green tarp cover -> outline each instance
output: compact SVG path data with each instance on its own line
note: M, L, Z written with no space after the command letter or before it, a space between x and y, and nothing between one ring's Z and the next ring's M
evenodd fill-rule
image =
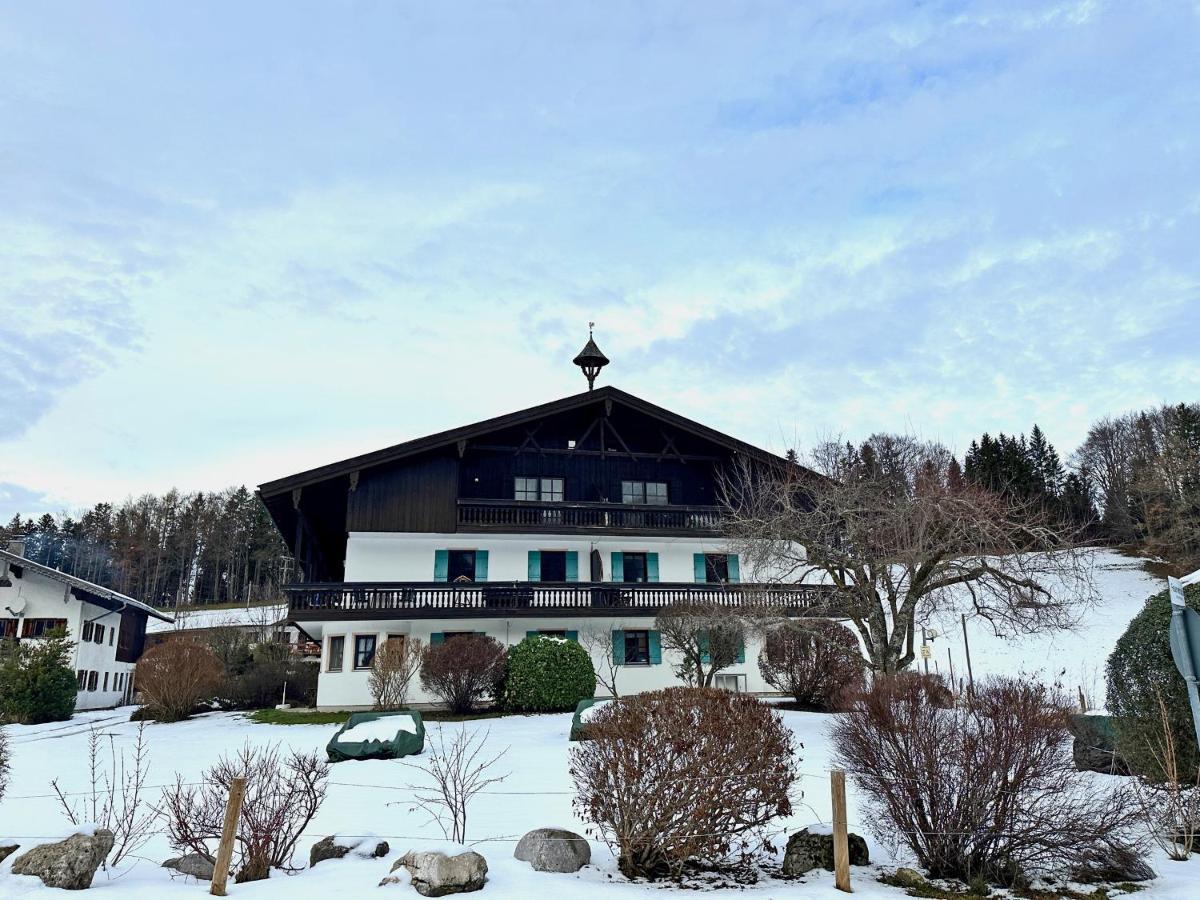
M422 753L425 730L420 712L413 710L396 710L398 711L353 713L327 744L327 757L334 762L355 759L391 759ZM375 739L363 741L341 741L342 735L362 723L399 716L410 717L417 728L415 733L402 729L398 723L393 737L389 739Z
M587 740L586 731L586 723L581 720L581 714L586 710L598 702L605 701L609 698L588 698L582 700L578 703L572 719L569 741L578 741Z

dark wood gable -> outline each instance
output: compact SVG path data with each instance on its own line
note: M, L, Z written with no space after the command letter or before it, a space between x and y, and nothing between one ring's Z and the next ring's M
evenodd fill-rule
M718 472L740 453L778 464L776 457L613 388L606 388L414 441L262 485L259 492L308 580L342 581L347 534L352 531L421 532L560 530L566 532L620 530L661 533L715 532ZM666 483L668 505L633 509L622 505L622 482ZM517 500L513 491L516 478L561 479L564 494L549 504Z

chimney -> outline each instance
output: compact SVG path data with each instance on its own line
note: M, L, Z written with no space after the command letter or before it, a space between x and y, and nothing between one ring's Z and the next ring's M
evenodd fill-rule
M20 539L9 540L7 550L14 555L24 557L25 551L25 541Z

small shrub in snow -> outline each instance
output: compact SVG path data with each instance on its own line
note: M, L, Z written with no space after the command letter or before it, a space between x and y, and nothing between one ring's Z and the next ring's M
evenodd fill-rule
M505 686L505 706L510 710L526 712L544 712L573 711L580 700L594 697L596 688L596 675L589 653L577 642L559 638L535 636L526 638L509 650Z
M616 854L620 871L628 877L678 876L688 863L718 863L751 852L765 841L765 828L774 818L791 814L790 790L797 775L792 734L772 709L750 697L711 688L673 688L635 695L602 706L588 722L589 741L572 748L570 770L577 792L574 807Z
M462 635L449 638L443 643L429 645L423 653L420 674L422 687L440 699L453 713L462 714L473 712L485 698L499 699L503 694L506 664L505 649L496 639L481 635Z
M71 651L75 645L59 630L50 632L36 640L0 641L0 719L27 724L69 720L74 710L77 692L76 676L70 665Z
M387 639L375 656L368 682L376 709L385 710L402 708L406 705L409 686L421 663L423 647L421 640L410 636Z
M222 683L225 672L219 660L210 648L203 644L187 638L173 638L155 646L145 653L137 665L134 684L142 697L142 703L150 716L160 721L170 722L185 719L204 701L212 699Z
M839 764L848 769L869 805L878 838L894 847L906 846L933 877L1018 885L1037 875L1066 876L1085 860L1089 872L1101 872L1105 859L1120 866L1134 879L1146 871L1133 834L1137 813L1124 789L1098 790L1074 769L1068 737L1069 703L1058 692L1039 684L1001 679L978 684L971 705L940 709L918 678L881 678L831 729Z
M63 793L56 778L50 783L68 820L75 827L91 824L113 833L112 848L104 864L105 868L118 866L125 859L134 855L156 832L158 812L156 807L142 796L146 783L149 764L149 754L145 736L145 723L140 723L138 728L132 756L128 758L123 750L118 753L113 736L93 729L89 733L88 773L91 791ZM108 737L107 759L103 758L101 746L103 737Z
M329 766L316 752L302 754L295 750L282 759L278 747L252 747L247 745L232 759L225 757L205 772L199 785L185 784L179 776L176 785L164 790L162 810L171 847L180 853L198 853L213 860L221 834L230 786L234 777L246 778L245 793L236 838L233 864L236 883L265 879L273 868L289 869L297 842L326 797Z
M438 824L445 838L461 844L466 842L469 806L475 795L489 786L502 781L507 775L494 774L492 768L507 751L491 754L486 749L491 730L469 732L465 727L459 727L447 743L447 726L441 726L434 732L429 744L427 756L420 761L404 764L425 773L426 783L408 785L413 794L414 806L430 814L432 822Z
M1141 612L1132 619L1107 662L1107 705L1116 737L1117 751L1135 774L1153 780L1162 780L1168 777L1155 749L1163 734L1159 701L1165 702L1170 730L1175 735L1193 735L1193 724L1186 684L1179 675L1170 650L1169 633L1171 609L1168 591L1164 591L1149 598ZM1194 740L1179 740L1176 765L1188 781L1200 768L1200 752ZM1200 612L1200 585L1184 588L1187 605Z
M854 697L862 690L865 666L857 638L849 629L835 622L819 619L773 629L767 636L759 661L760 672L768 684L791 697L800 708L832 712L846 709Z
M311 705L315 700L318 666L297 657L285 643L260 642L249 648L244 656L234 656L232 665L226 664L225 677L216 691L222 705L234 709L258 709L272 707L281 702L286 684L288 702L295 705ZM211 640L207 645L212 649Z

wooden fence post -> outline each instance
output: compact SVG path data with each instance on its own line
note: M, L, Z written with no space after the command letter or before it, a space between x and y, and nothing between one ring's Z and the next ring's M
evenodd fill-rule
M226 896L226 886L245 788L245 777L234 777L231 782L221 839L215 861L210 893L214 896Z
M972 667L966 618L964 612L961 617L965 653L968 671L968 694L973 700L974 692L973 671Z
M847 813L845 772L834 768L831 772L831 783L833 818L833 839L835 878L835 887L845 892L852 892L850 884Z

